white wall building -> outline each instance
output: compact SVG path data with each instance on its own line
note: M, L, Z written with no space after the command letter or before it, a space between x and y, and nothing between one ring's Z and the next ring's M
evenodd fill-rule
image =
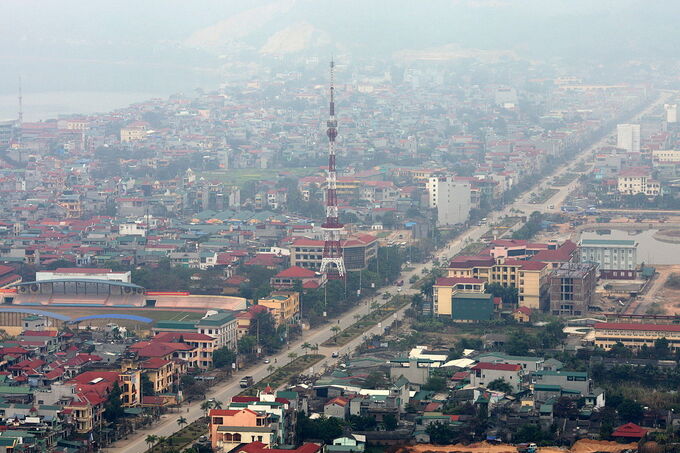
M666 122L669 123L675 123L677 122L678 114L678 108L677 104L665 104L664 107L666 114Z
M640 124L617 124L617 147L625 150L628 152L640 152Z
M435 176L429 178L426 184L426 188L428 192L428 199L429 207L433 209L437 209L437 225L453 225L466 222L468 219L471 207L471 187L469 182L463 181L455 181L453 176Z

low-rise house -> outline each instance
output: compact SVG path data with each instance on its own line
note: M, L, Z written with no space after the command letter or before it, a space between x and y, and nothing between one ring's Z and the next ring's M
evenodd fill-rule
M512 387L513 391L519 391L522 381L523 371L521 365L515 364L480 362L471 368L470 381L473 386L487 387L492 382L498 380L502 380L506 382Z
M212 447L216 450L230 451L241 444L249 442L261 442L264 446L269 447L277 445L276 428L270 415L256 412L247 408L242 409L210 409L209 414L209 430Z
M337 397L327 401L324 405L324 415L327 417L332 417L339 418L345 420L349 412L349 400L345 398L341 397Z

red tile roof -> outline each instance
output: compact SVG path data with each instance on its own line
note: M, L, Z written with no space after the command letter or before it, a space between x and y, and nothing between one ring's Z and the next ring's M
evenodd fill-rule
M332 399L325 403L325 406L334 404L337 405L344 407L350 402L346 399L341 397L337 397Z
M473 370L487 370L510 371L518 371L522 369L521 365L517 364L492 363L487 362L481 362L470 368Z
M99 268L80 268L74 267L76 268L58 268L53 272L58 273L87 273L91 274L106 273L111 273L113 269Z
M306 443L295 449L277 449L267 448L263 442L252 442L235 450L235 453L306 453L316 453L321 450L321 446L314 443Z
M152 342L159 341L168 343L179 342L180 339L184 339L186 341L203 341L207 342L215 340L213 337L203 334L195 332L160 332L151 339Z
M642 438L647 434L648 430L637 425L633 423L628 423L618 427L611 435L613 437L619 437Z
M595 323L595 329L631 330L651 331L674 332L680 332L680 325L668 324L659 324L637 323L607 323L602 322L598 323Z
M316 276L316 272L297 266L293 266L280 272L274 277L278 278L312 278Z
M157 369L161 368L166 365L172 363L171 361L161 359L161 358L156 357L152 357L140 363L140 367L147 369Z

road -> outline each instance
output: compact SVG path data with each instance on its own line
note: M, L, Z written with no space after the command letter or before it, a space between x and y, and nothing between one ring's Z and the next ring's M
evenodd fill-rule
M330 330L335 324L344 329L355 323L354 315L363 315L369 313L372 299L341 316L337 321L303 333L302 337L280 353L270 357L272 364L275 360L278 367L289 362L288 354L293 352L300 356L305 353L301 347L304 342L320 345L334 335ZM534 211L545 212L557 211L566 198L578 185L578 179L568 185L558 188L558 192L545 202L540 204L529 204L530 192L538 190L536 186L523 194L514 202L503 209L489 214L487 220L492 223L508 215L516 215L516 209L528 214ZM151 428L138 431L127 439L119 441L103 451L109 452L132 453L143 453L148 449L144 440L147 435L169 436L178 430L177 419L180 414L166 414ZM208 397L227 402L241 391L238 382L245 375L252 375L257 383L269 374L267 364L259 364L247 370L235 373L232 379L211 389ZM473 227L438 250L437 256L441 262L448 260L462 249L468 242L477 241L488 231L488 225ZM573 172L590 158L598 148L606 144L607 136L585 150L570 164L566 164L544 179L558 177L569 171ZM203 416L203 412L200 408L201 402L195 402L182 408L182 415L190 423ZM407 306L367 332L367 336L382 333L385 327L404 315ZM319 353L327 357L314 366L317 371L338 361L330 356L336 349L320 346ZM411 270L402 273L401 279L406 283L413 275L420 276L429 263L414 263ZM364 341L361 335L336 351L341 355L352 352ZM662 96L637 116L644 115L665 101L671 95ZM387 292L397 294L397 286L392 285L381 289L381 293ZM414 290L404 286L403 294L413 294ZM546 181L538 186L546 186ZM553 205L553 209L548 208Z

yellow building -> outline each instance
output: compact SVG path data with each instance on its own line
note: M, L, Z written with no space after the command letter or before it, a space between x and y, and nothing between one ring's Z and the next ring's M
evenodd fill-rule
M137 141L142 140L146 137L149 126L149 124L141 121L137 121L128 125L120 130L120 138L122 143Z
M680 150L653 150L652 153L653 161L658 162L680 162Z
M152 358L140 363L140 367L144 370L146 375L153 386L153 390L155 394L163 393L167 393L171 391L175 379L174 366L174 362L158 358Z
M76 432L80 434L88 433L93 429L95 418L95 408L87 402L75 401L75 400L64 407L65 411L70 412L70 416L74 424ZM100 418L102 414L98 414Z
M625 346L632 349L639 349L644 345L650 348L654 347L654 342L659 339L664 338L668 341L669 347L672 351L676 351L680 350L680 325L672 324L613 323L596 323L594 327L594 341L595 345L606 350L611 349L613 345L619 342Z
M464 277L442 277L437 279L433 287L433 312L437 315L452 315L452 296L455 291L459 291L479 293L484 293L485 289L485 281L476 278Z
M448 270L448 278L469 278L482 280L490 284L497 283L506 287L516 287L518 291L518 304L533 309L541 309L541 300L547 298L548 278L550 271L546 263L541 262L501 258L495 259L491 257L471 257L461 256L451 261Z
M280 291L276 292L272 292L268 298L258 300L258 305L266 307L270 310L274 319L276 328L277 327L284 324L294 324L299 322L300 318L300 296L298 292L291 292Z
M124 369L119 375L122 405L125 407L135 407L141 404L142 393L141 384L141 371L134 369Z
M618 192L631 195L640 194L640 193L649 196L657 196L660 192L660 183L652 179L649 170L645 168L628 168L621 171L618 177L617 184Z

